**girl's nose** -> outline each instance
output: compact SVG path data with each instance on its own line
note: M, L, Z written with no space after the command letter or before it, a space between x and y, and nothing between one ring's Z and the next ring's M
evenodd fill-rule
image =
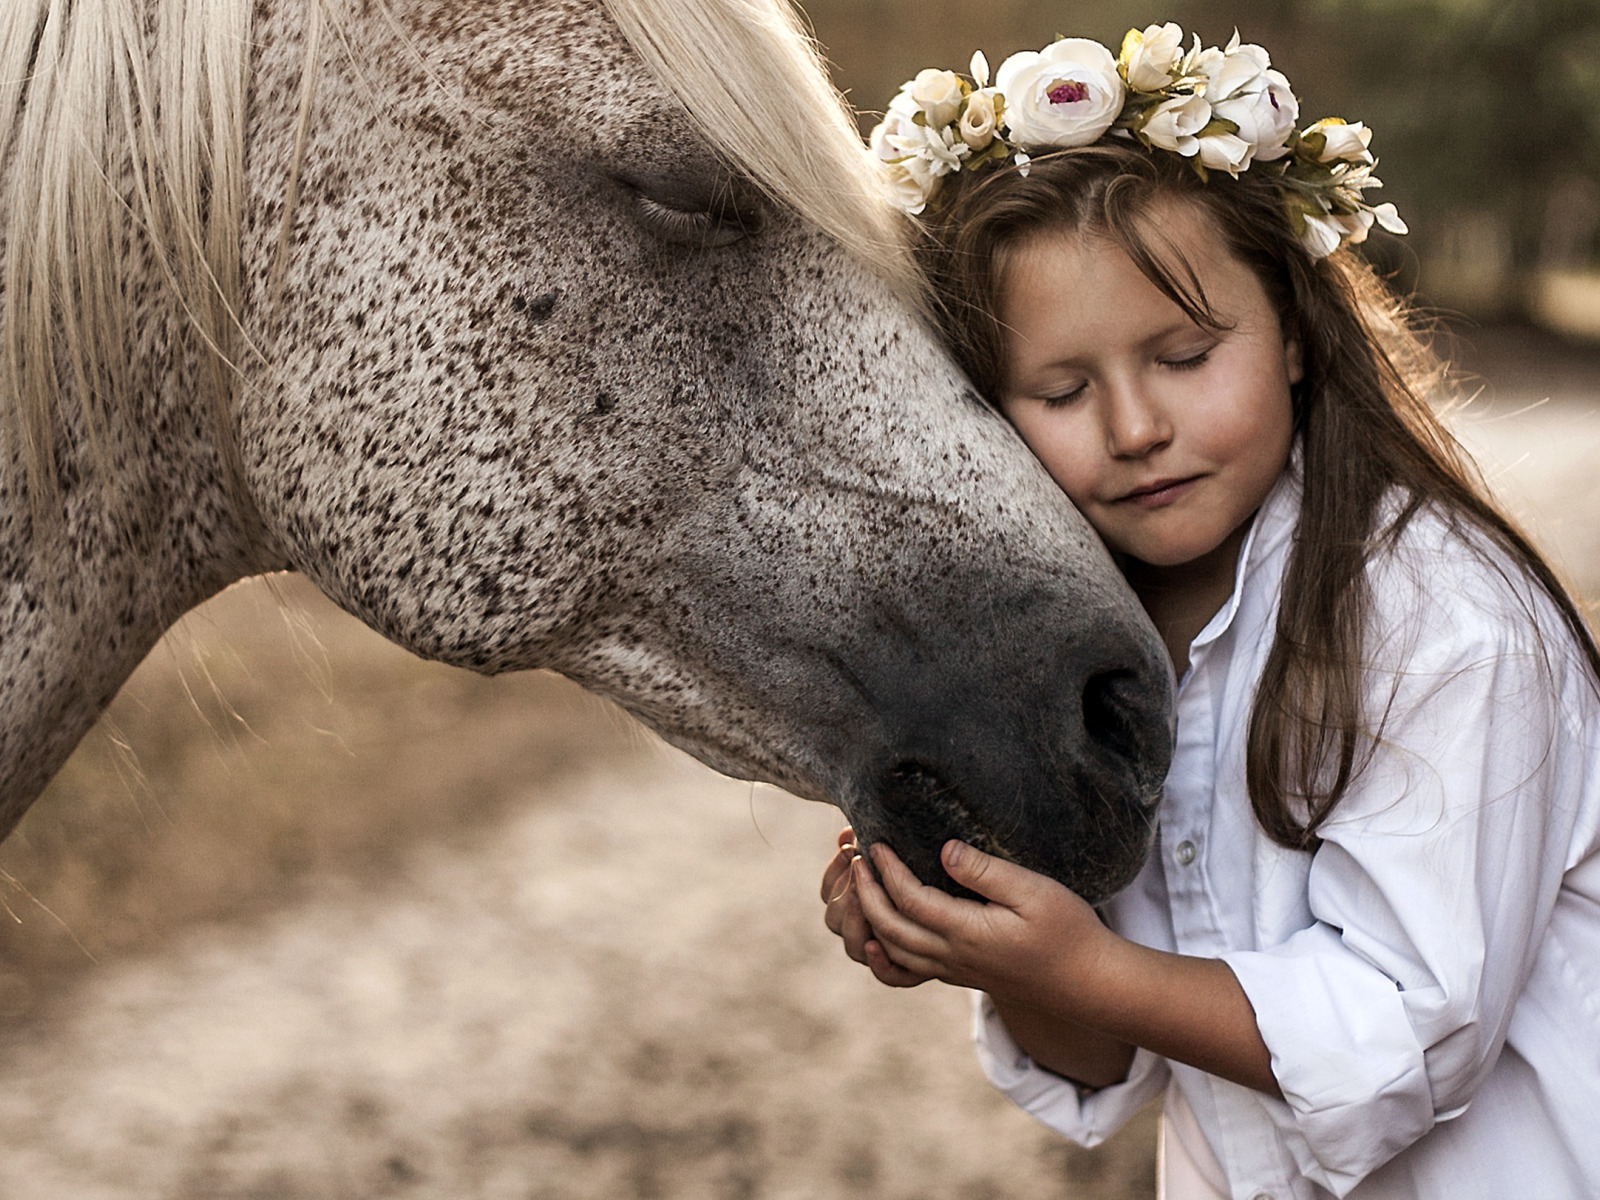
M1143 457L1168 444L1172 439L1172 425L1164 409L1135 382L1123 382L1110 386L1106 430L1109 451L1115 458Z

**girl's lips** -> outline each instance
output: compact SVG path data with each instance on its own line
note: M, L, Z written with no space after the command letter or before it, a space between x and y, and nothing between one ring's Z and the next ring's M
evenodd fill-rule
M1135 489L1121 497L1118 502L1142 508L1158 508L1172 503L1185 493L1200 479L1199 475L1185 478L1158 480Z

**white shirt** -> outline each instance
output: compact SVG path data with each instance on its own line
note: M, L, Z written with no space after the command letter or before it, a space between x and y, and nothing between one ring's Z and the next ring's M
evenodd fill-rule
M1374 599L1366 712L1389 712L1375 756L1336 808L1314 854L1283 849L1255 824L1245 785L1246 736L1253 697L1274 633L1280 588L1299 510L1299 483L1287 474L1263 505L1241 552L1233 596L1195 640L1177 699L1177 740L1154 849L1139 877L1102 909L1111 928L1152 948L1226 960L1252 1003L1283 1101L1138 1050L1126 1082L1082 1096L1075 1086L1030 1062L982 997L974 1026L980 1059L990 1080L1037 1119L1084 1145L1095 1145L1170 1084L1181 1091L1237 1200L1265 1197L1448 1200L1593 1200L1600 1195L1600 706L1592 676L1552 604L1494 553L1489 560L1426 510L1367 568Z

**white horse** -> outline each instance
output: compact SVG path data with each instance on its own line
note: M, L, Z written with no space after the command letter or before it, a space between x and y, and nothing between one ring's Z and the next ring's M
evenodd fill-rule
M180 614L245 575L294 568L370 626L419 654L488 673L549 666L610 697L715 768L839 803L865 837L890 841L928 878L943 838L960 835L1103 897L1137 869L1168 752L1170 678L1159 643L1099 544L1001 419L970 390L918 316L917 282L849 120L783 0L8 0L0 12L0 260L0 833L8 831L145 653Z

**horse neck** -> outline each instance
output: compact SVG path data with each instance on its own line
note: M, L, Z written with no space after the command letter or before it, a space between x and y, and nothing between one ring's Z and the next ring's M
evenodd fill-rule
M0 451L0 838L9 831L160 636L182 613L239 578L276 564L261 559L223 479L219 453L207 435L211 414L200 411L183 369L174 370L164 335L145 340L150 349L128 372L129 395L113 398L128 415L106 434L92 457L72 420L78 406L65 403L59 447L60 489L53 516L39 518L32 512L18 455Z

